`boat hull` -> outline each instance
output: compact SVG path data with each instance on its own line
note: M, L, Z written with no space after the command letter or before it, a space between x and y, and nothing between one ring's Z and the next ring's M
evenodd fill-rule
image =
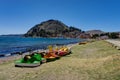
M40 63L29 63L31 64L25 63L15 63L15 67L35 67L40 66Z

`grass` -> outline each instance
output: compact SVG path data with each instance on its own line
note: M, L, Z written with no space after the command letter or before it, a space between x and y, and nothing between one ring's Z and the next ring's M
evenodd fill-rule
M95 41L97 42L88 43L85 45L77 45L72 48L72 54L66 56L61 58L61 59L51 62L43 64L39 67L33 68L18 68L14 67L14 63L12 62L5 64L0 65L0 80L120 80L120 51L114 48L108 43L104 41Z

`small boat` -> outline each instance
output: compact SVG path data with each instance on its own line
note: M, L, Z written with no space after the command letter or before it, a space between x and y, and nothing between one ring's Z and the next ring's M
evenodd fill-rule
M58 54L59 56L63 56L67 55L71 53L71 50L66 47L64 47L58 50Z
M79 45L83 45L88 43L87 42L79 42Z
M37 53L34 53L30 55L25 55L25 57L19 60L15 61L15 67L36 67L41 65L42 61L46 60L45 59L41 57L41 55Z
M40 66L40 62L39 61L35 61L31 63L26 62L25 63L23 59L19 60L15 62L15 67L35 67Z
M55 53L52 46L48 46L48 49L49 51L45 53L43 57L47 60L47 62L53 61L60 58L57 54L56 56L56 51Z
M53 61L57 59L58 58L54 56L50 53L46 53L44 56L44 57L47 61L48 62Z

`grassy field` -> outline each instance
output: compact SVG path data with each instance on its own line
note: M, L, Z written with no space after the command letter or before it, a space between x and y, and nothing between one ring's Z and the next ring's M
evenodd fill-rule
M88 43L84 45L77 45L72 48L72 54L66 56L61 58L62 59L56 60L56 61L43 64L39 67L33 68L18 68L14 67L14 63L13 62L2 64L0 66L0 80L120 80L120 50L118 50L114 48L108 43L104 41L95 41L97 42Z

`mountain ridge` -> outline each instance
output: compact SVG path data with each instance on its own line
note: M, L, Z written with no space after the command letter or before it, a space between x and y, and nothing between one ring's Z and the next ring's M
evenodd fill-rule
M100 30L89 30L84 33L86 33L92 35L97 34L101 34L106 33L104 31Z

